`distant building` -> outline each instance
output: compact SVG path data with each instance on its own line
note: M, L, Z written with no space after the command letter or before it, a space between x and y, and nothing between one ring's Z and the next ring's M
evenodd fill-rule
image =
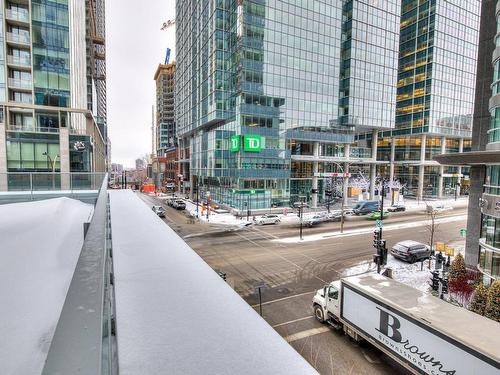
M138 170L145 169L146 167L146 161L144 160L145 159L139 158L135 160L135 169Z
M156 155L159 157L165 156L166 151L177 146L176 135L176 126L174 116L174 99L175 79L176 63L173 62L167 65L163 64L159 64L154 76L156 84L156 126L155 133Z

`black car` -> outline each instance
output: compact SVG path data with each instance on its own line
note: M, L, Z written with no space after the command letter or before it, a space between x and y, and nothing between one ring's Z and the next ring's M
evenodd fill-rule
M406 209L404 205L395 204L397 205L393 205L387 208L387 211L392 212L404 212Z

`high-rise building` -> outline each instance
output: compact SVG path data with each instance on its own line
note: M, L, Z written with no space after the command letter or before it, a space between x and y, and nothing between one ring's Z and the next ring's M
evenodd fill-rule
M105 140L108 140L107 117L106 75L106 53L105 10L105 0L85 0L86 8L87 72L87 106L92 112L102 135ZM110 159L109 153L107 158Z
M465 257L466 264L469 268L478 269L484 274L484 281L488 283L495 278L500 278L500 138L500 88L499 83L500 73L500 38L497 33L500 23L500 4L495 0L482 0L481 21L475 103L471 151L452 155L442 154L434 158L442 164L455 166L460 165L469 165L471 178Z
M212 199L238 209L288 205L292 201L310 199L314 206L324 198L326 181L321 174L338 171L359 171L377 163L369 139L355 140L355 133L390 129L394 125L400 4L398 0L389 0L379 4L360 0L342 2L320 1L303 2L270 0L226 1L201 1L187 0L176 3L177 47L176 99L175 105L181 174L186 180L184 187L193 193L199 188L202 198L209 190Z
M176 127L174 117L174 100L175 76L176 62L168 64L159 64L154 76L156 84L156 126L155 133L156 155L163 158L168 150L176 147Z
M41 0L19 1L1 1L0 38L2 42L0 48L0 148L0 174L7 172L60 172L64 175L70 172L81 172L104 171L106 167L106 142L105 127L99 127L100 118L105 118L104 33L104 1L57 0ZM61 178L61 186L67 184L66 178ZM15 183L15 179L8 183Z
M377 161L387 162L379 167L379 174L391 179L399 179L405 186L405 193L421 198L427 196L450 196L468 192L469 180L469 168L453 165L438 165L432 158L438 154L463 152L471 149L472 120L477 59L477 47L481 4L479 0L402 0L396 118L395 129L378 133Z

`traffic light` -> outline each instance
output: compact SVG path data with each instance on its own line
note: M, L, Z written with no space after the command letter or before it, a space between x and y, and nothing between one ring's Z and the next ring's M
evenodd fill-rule
M380 232L379 230L375 230L373 234L373 247L378 250L378 249L380 245Z
M380 255L378 254L374 254L373 257L373 262L378 265L379 263Z
M431 283L430 285L433 291L438 291L439 287L439 272L437 271L433 271L431 272L432 276Z
M448 279L444 278L443 278L441 282L442 282L442 292L443 294L447 294L448 292Z
M379 243L381 256L381 263L382 265L386 265L387 264L387 260L388 250L386 246L386 240L381 239Z

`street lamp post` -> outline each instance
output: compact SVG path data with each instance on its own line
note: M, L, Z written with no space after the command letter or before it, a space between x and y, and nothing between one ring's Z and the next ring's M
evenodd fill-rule
M54 159L53 160L47 152L45 152L41 154L45 156L46 156L49 161L50 165L51 163L52 175L52 189L55 190L55 179L54 181L55 175L55 165L59 156L59 154L56 155Z

